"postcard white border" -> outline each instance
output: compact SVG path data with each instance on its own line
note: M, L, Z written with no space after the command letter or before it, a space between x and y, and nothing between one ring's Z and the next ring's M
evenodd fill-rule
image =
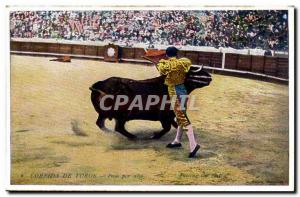
M269 192L283 191L290 192L294 192L294 172L295 168L294 163L295 148L294 143L295 131L294 124L294 91L295 87L294 70L294 30L294 7L290 6L217 6L171 6L167 5L159 6L132 6L128 5L124 6L117 6L103 5L99 6L95 5L85 6L32 6L24 6L8 5L5 10L5 45L6 49L5 68L5 72L6 76L5 80L6 84L6 130L6 170L6 190L11 191L140 191L170 191L201 192L248 192L254 191ZM116 10L120 9L125 10L131 10L135 9L144 10L171 10L175 9L188 10L237 10L241 9L248 10L265 10L279 9L288 10L289 38L289 185L285 186L279 185L253 185L249 186L245 185L232 185L228 186L218 185L186 185L182 186L166 185L85 185L10 185L11 160L10 151L11 151L10 142L11 138L10 125L10 56L9 13L10 11L23 10L96 10Z

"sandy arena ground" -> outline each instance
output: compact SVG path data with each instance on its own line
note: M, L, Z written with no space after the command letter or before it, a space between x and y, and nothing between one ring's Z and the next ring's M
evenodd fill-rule
M165 149L165 145L172 140L175 134L174 128L160 140L145 140L130 141L115 132L105 133L98 128L95 123L97 116L90 101L90 93L89 86L95 82L113 76L127 77L137 79L147 79L158 75L156 68L132 64L119 64L88 60L73 59L71 63L50 62L51 58L11 55L11 140L12 161L11 180L12 184L160 184L216 184L220 185L243 184L251 185L258 184L288 184L288 86L254 80L218 75L213 75L213 81L209 87L195 90L192 94L198 95L196 103L201 108L197 111L188 112L191 120L194 125L197 138L201 145L200 158L188 159L188 142L185 136L183 140L184 148L176 150ZM139 121L131 121L126 126L128 130L142 137L149 136L154 132L161 129L159 122ZM71 125L72 121L78 123L79 129L88 136L79 136L74 134ZM113 122L107 121L108 128L113 128Z

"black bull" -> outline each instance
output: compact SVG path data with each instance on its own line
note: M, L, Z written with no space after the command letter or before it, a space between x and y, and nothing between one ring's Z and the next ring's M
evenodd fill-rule
M155 132L152 138L157 139L161 137L170 130L172 124L176 129L177 124L174 120L175 116L174 112L168 108L161 110L160 107L160 101L157 105L151 106L149 110L137 108L128 109L129 105L130 104L122 106L116 110L114 110L115 99L105 99L104 103L105 107L113 107L109 110L104 110L100 108L100 100L106 95L111 95L115 97L118 95L125 95L129 97L129 104L137 94L142 97L142 104L146 103L148 95L158 95L161 99L164 95L168 95L167 87L164 83L164 76L160 76L154 78L143 80L138 80L116 77L112 77L102 81L98 81L90 87L92 104L99 115L96 123L100 129L107 130L105 126L105 121L107 118L111 120L115 118L115 131L116 131L130 139L136 138L136 136L128 132L125 128L125 122L132 120L141 120L160 121L163 128L160 132ZM209 85L211 81L211 75L200 66L192 66L186 77L185 83L184 83L188 93L189 94L195 89L204 87Z

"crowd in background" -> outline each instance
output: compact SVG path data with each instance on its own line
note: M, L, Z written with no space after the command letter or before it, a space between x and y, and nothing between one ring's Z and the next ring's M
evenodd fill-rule
M70 40L91 41L105 41L123 43L128 46L138 43L143 43L150 46L160 45L191 46L231 47L236 49L253 48L260 48L266 50L275 50L286 51L288 48L288 15L287 11L279 10L247 10L211 11L186 11L178 10L158 11L140 10L142 11L126 10L116 10L114 11L15 11L10 13L10 34L12 38L49 38Z

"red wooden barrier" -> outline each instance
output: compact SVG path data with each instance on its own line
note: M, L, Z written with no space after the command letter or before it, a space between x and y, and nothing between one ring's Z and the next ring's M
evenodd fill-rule
M225 57L224 68L229 69L237 70L254 72L282 78L288 79L289 62L288 58L264 56L242 55L241 54L225 53ZM80 55L85 55L99 57L105 57L105 46L80 45L78 44L51 43L39 42L31 42L11 41L11 45L10 47L12 51L36 52L49 53L56 53ZM185 57L190 58L193 64L208 66L213 67L222 68L222 58L223 54L219 52L188 51L180 50L178 54L179 57ZM141 57L146 54L143 48L136 48L120 47L120 58L124 59L137 60L145 60Z

